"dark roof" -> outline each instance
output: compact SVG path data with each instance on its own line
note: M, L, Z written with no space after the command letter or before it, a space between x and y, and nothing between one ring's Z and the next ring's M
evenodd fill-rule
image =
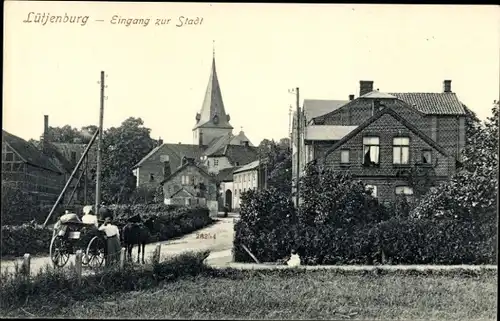
M204 175L212 178L213 176L208 173L205 169L198 165L193 161L187 161L185 164L177 168L171 175L164 179L160 182L160 185L164 185L163 184L171 179L180 172L184 170L186 168L190 166L192 166L198 169Z
M427 143L438 151L443 155L448 156L447 152L433 140L420 130L402 117L390 107L386 107L380 111L376 114L368 119L363 123L351 132L345 136L335 144L324 154L323 158L325 158L334 151L340 147L353 137L359 133L365 128L377 120L385 114L389 114L413 132Z
M22 159L27 163L34 166L46 169L53 172L63 174L62 170L57 167L50 159L49 157L45 155L38 149L34 145L19 137L11 134L4 130L2 130L2 143L7 143L11 148L17 152Z
M348 100L331 100L309 99L305 99L303 104L304 114L307 121L309 121L316 117L326 114L335 110L348 103Z
M164 147L172 151L180 160L183 156L190 158L199 159L203 154L203 147L198 145L188 144L164 144L154 148L134 166L133 169L139 167L146 161L156 153L160 148Z
M391 95L396 97L401 100L405 101L416 109L425 114L444 115L461 115L466 114L462 104L455 93L388 93Z
M66 172L71 174L73 170L76 165L77 164L72 164L60 151L54 144L47 142L40 144L40 146L45 154L51 158L52 162L62 169Z
M210 156L215 153L220 149L228 145L233 137L231 133L229 133L213 139L205 150L203 154L207 156Z
M220 170L216 177L218 181L223 182L228 182L233 181L233 176L232 176L234 171L240 167L229 167L231 168L227 168Z
M247 164L258 159L258 148L256 147L237 145L227 145L224 149L223 153L218 155L222 156L226 156L228 158L232 165L242 166Z
M233 173L238 173L256 169L259 168L260 164L260 161L258 160L247 164L244 166L238 167L240 168L235 169Z

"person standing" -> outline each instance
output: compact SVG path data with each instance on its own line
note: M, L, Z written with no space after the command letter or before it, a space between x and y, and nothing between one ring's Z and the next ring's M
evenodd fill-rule
M108 218L112 219L113 218L113 214L112 213L108 208L105 203L106 202L102 202L99 209L98 214L99 214L99 218L101 221L105 221L107 217Z
M107 217L104 222L99 228L100 231L104 231L106 235L106 266L111 266L119 261L120 253L121 249L120 238L119 230L117 226L111 223L111 218Z

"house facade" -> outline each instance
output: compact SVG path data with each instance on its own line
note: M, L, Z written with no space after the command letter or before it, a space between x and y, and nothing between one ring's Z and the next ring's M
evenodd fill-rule
M163 180L158 183L163 187L164 201L165 204L192 205L206 205L211 209L215 209L215 216L218 209L217 202L217 192L216 181L213 176L208 173L205 169L196 164L195 159L184 157L180 166L176 170Z
M259 189L263 187L263 180L261 176L262 170L261 172L260 162L257 160L239 168L233 171L233 184L234 196L233 200L234 208L236 209L240 208L241 198L242 193L252 189Z
M30 193L41 204L53 204L56 200L66 183L64 171L57 167L51 160L51 159L39 151L35 146L21 138L2 130L2 185L12 187Z
M461 152L465 145L465 111L456 94L451 91L451 81L445 80L442 93L384 93L373 89L373 81L360 81L360 97L356 98L350 96L348 101L327 113L322 110L307 119L306 104L303 108L300 134L301 144L299 153L294 148L294 176L296 172L296 160L300 158L302 174L306 163L316 159L326 166L341 171L348 171L354 176L362 180L373 188L374 194L383 201L394 200L396 193L414 195L413 187L409 185L407 174L417 168L427 170L437 182L448 179L455 171L460 162ZM295 130L294 139L298 138Z

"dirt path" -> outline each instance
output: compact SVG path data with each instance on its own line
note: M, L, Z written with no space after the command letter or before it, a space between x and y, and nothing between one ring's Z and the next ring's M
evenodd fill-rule
M218 218L217 222L205 228L171 241L164 241L155 243L147 244L145 250L145 259L148 260L156 248L157 244L161 244L161 254L160 259L190 251L198 251L209 250L215 253L227 250L231 250L233 241L234 229L234 219L236 215L232 214L227 218ZM31 257L31 273L35 274L46 266L53 266L49 256ZM6 271L13 272L16 262L21 264L22 258L15 260L4 260L0 261L2 272ZM135 261L137 258L137 247L134 247L132 255ZM74 263L74 256L71 256L67 266L72 262ZM208 238L201 238L202 235Z

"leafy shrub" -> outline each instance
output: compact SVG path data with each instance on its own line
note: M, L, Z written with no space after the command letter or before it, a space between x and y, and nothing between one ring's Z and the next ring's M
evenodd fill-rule
M1 256L19 256L25 253L35 254L48 252L52 236L52 230L48 228L44 228L37 225L25 224L18 226L1 226Z
M65 301L90 299L100 295L115 293L121 291L127 291L145 289L157 285L163 281L171 281L182 277L195 276L202 273L208 268L203 262L210 252L187 253L170 258L162 262L143 265L126 264L124 269L105 269L95 274L82 277L82 281L79 285L73 269L55 269L47 268L29 279L18 273L13 275L2 274L0 289L1 295L0 300L2 309L13 308L23 305L29 297L31 305L34 301L41 305L55 301L60 302L63 296Z
M271 188L271 189L258 191L252 190L242 193L242 199L240 215L240 220L235 224L234 253L235 260L239 262L253 262L253 260L241 245L245 245L260 262L271 262L285 257L289 255L294 245L293 242L296 238L295 224L296 219L293 205L289 198L278 190Z

